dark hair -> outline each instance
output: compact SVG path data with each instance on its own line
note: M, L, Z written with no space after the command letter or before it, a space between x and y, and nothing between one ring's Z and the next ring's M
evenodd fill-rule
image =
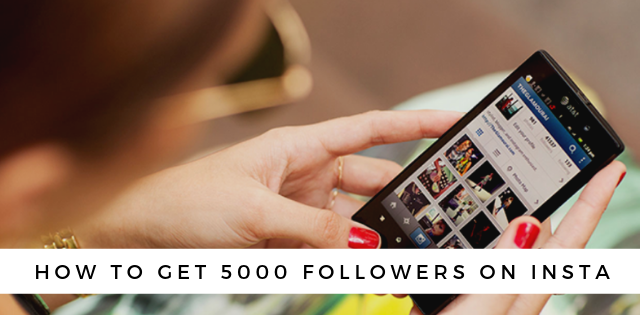
M189 1L187 6L180 0L126 1L93 0L85 1L0 1L0 157L27 145L48 140L61 141L82 152L98 152L100 148L110 147L131 132L149 109L150 100L161 95L196 65L220 43L240 5L240 1ZM161 24L167 19L175 23Z

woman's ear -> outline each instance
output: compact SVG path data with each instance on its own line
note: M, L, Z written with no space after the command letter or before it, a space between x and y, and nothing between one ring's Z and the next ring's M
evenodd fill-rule
M0 231L20 230L24 231L28 230L25 219L39 215L37 211L42 207L43 200L70 176L72 163L72 155L63 146L53 143L45 143L24 148L0 159Z

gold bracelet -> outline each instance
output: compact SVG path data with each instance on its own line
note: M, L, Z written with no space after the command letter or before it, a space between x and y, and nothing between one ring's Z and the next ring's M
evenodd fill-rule
M43 244L44 249L79 249L80 247L78 242L70 228L66 228L54 234L44 235L41 237ZM73 294L78 298L85 298L96 294Z
M73 234L72 229L65 229L53 234L46 235L41 237L45 249L79 249L80 247L78 242Z

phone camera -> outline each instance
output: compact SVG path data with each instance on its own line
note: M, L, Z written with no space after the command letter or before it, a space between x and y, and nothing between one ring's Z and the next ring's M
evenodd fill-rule
M585 132L589 131L590 130L590 126L589 125L585 125L583 129Z
M561 99L561 104L563 105L567 105L569 102L569 98L567 96L563 96Z

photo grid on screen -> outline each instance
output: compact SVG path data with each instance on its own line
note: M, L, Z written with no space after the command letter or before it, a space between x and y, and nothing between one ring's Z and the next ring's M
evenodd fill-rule
M505 215L511 207L503 205L502 197L507 197L511 204L516 205L513 200L515 196L485 156L483 150L477 146L471 137L465 133L455 138L400 186L395 193L423 230L439 248L489 248L495 245L498 237L511 217ZM500 216L494 216L494 212ZM506 189L509 193L505 194Z
M394 191L404 206L404 212L408 210L419 226L439 248L494 248L499 237L511 220L527 213L527 209L517 194L510 186L509 180L499 173L490 153L475 140L477 135L470 128L465 128L442 148ZM512 95L506 93L491 104L503 112L505 120L509 120L518 114L522 105L513 100Z

